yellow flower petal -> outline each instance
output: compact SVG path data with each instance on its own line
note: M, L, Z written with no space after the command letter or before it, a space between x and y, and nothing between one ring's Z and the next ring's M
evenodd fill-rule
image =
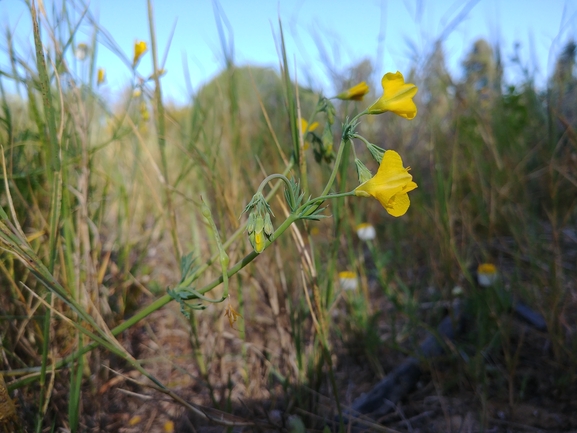
M378 114L390 111L409 120L414 118L418 112L415 104L412 99L419 89L412 83L405 83L403 75L398 71L395 73L388 73L384 75L382 79L383 95L372 105L366 110L370 114Z
M365 182L355 189L355 195L360 196L367 197L371 196L377 199L389 214L396 217L404 215L410 206L410 202L407 193L417 188L417 184L412 181L412 175L408 174L409 168L404 168L400 155L396 151L389 150L385 152L379 168L375 176Z
M102 84L105 80L105 71L103 68L99 68L97 74L97 85L98 85Z
M410 200L407 193L399 194L392 197L389 201L385 207L388 213L395 217L400 217L406 213L410 205Z
M305 119L301 118L301 130L304 136L305 133L314 131L319 125L319 123L317 122L313 122L309 127L308 123Z
M143 54L147 51L147 45L145 41L136 41L134 47L134 52L133 67L135 67L138 62Z
M301 132L305 138L309 131L310 132L314 131L319 125L319 123L318 122L314 122L309 126L307 121L305 119L301 118L300 120L301 124ZM303 149L307 151L310 146L310 142L305 140L304 143Z
M483 263L478 266L477 273L490 274L496 274L497 270L495 265L490 263Z
M369 86L364 81L350 88L335 97L342 100L353 100L358 101L362 100L364 96L369 92Z
M261 253L264 250L265 246L265 237L262 231L259 231L254 233L254 248L257 253Z

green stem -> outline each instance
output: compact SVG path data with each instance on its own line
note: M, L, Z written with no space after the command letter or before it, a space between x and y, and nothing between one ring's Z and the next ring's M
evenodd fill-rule
M210 224L215 240L218 251L222 274L224 277L223 284L224 288L222 298L221 300L215 300L202 296L192 288L188 289L196 296L198 296L205 301L217 303L222 301L228 297L229 293L227 270L229 263L229 258L222 244L218 230L209 207L201 196L201 212Z
M355 134L351 134L350 129L354 128L357 121L362 115L368 114L366 110L356 115L351 121L345 123L343 130L343 138L341 141L330 178L323 191L321 196L326 196L330 190L333 184L340 166L343 153L346 146L349 142L352 146L351 139Z
M308 201L303 205L300 207L303 208L310 205L311 204L316 203L320 201L324 201L330 199L349 196L354 196L355 194L354 190L348 192L332 194L317 197Z
M343 139L340 144L332 171L328 181L326 185L321 194L321 196L326 196L329 192L333 184L337 174L339 166L340 166L343 152L346 145L348 141Z
M367 139L362 136L357 134L353 134L352 137L360 140L364 142L367 146L371 145L371 144Z
M295 198L292 191L291 184L289 180L285 175L276 173L277 174L272 174L268 176L263 180L259 186L255 195L261 193L265 186L272 180L278 178L282 180L287 186L287 189L291 197L293 204L295 200Z

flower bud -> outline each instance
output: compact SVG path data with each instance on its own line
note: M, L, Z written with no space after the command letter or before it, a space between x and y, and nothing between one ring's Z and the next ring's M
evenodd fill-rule
M380 164L383 158L383 156L385 152L385 150L371 143L370 142L367 146L367 147L369 151L375 160Z
M134 47L133 68L134 66L135 68L139 61L142 56L147 50L147 46L146 42L142 41L136 41L134 45Z
M274 228L272 223L271 218L269 213L266 213L265 218L264 227L264 231L267 237L269 237L273 234L274 230Z
M365 95L369 92L369 86L364 81L350 88L335 97L342 100L350 100L361 101Z
M372 178L372 174L368 168L362 163L362 161L357 158L356 157L355 161L358 177L360 184L362 184L366 182Z
M99 68L97 72L97 84L98 86L105 82L105 69L103 68Z
M251 212L249 215L247 223L246 229L248 233L249 234L253 233L255 229L255 218L253 213Z

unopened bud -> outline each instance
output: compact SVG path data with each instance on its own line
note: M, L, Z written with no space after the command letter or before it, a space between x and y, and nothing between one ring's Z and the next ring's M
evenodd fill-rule
M367 147L369 151L375 160L380 164L383 158L383 156L385 152L385 150L371 143L370 142L367 146Z
M250 234L255 231L255 219L253 213L250 213L248 219L246 229L249 235Z
M269 213L266 213L264 223L264 231L267 236L268 237L269 237L273 234L274 230L273 224L272 223L271 218Z
M366 182L372 178L372 174L368 168L362 163L362 161L357 158L356 157L355 161L358 177L360 184L362 184Z

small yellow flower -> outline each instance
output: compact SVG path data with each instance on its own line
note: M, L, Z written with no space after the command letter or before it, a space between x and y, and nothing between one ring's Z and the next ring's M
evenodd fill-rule
M403 75L398 71L395 73L388 73L384 75L382 79L383 95L372 105L366 110L370 114L378 114L390 111L400 116L410 120L416 116L417 112L416 106L412 99L419 89L412 83L405 83Z
M355 272L349 271L343 271L338 274L339 280L340 285L343 290L354 290L358 287L357 276Z
M376 236L376 231L373 225L369 223L362 223L357 225L356 230L358 236L360 240L365 241L367 241L374 240Z
M101 85L105 80L105 69L101 68L99 68L97 74L97 85Z
M228 318L231 328L235 329L234 324L237 320L238 316L242 318L242 316L234 310L230 304L225 308L225 311L224 316Z
M85 60L88 54L88 46L84 43L79 43L76 48L75 53L74 53L77 59L81 61Z
M136 41L134 45L134 52L133 67L135 67L143 54L147 51L147 46L146 42L142 41Z
M352 87L336 96L336 98L343 100L350 100L361 101L365 95L369 92L369 87L364 81Z
M497 278L497 269L495 265L488 263L483 263L478 266L477 271L477 280L479 285L485 287L491 286L495 282Z
M164 425L164 432L167 433L174 433L174 422L170 420L168 421L166 421Z
M410 206L410 201L407 193L417 188L417 184L412 181L412 176L408 172L410 168L404 168L400 155L391 149L385 152L379 168L375 176L369 180L358 186L355 190L355 195L366 197L372 196L378 200L389 214L396 217L404 215Z
M304 119L302 118L300 119L301 125L301 132L303 136L303 140L305 138L308 133L308 132L312 132L319 126L319 122L314 122L309 126L308 122ZM307 150L310 146L310 142L305 140L304 143L304 150Z
M314 131L319 125L319 123L318 122L314 122L309 126L308 122L305 119L301 118L301 130L303 134Z

